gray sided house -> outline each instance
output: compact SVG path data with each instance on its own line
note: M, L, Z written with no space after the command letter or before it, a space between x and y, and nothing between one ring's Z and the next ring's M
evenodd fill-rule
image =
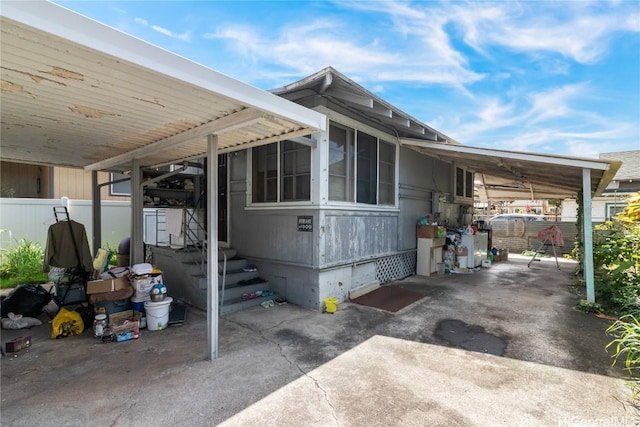
M459 224L469 220L473 198L473 174L451 163L437 160L400 145L400 137L449 144L458 144L448 137L409 116L371 93L332 68L326 68L316 74L272 92L280 96L326 115L328 131L227 154L228 197L226 217L228 233L223 243L256 266L260 277L268 282L270 289L293 303L321 310L324 298L334 297L341 301L347 299L350 291L375 281L382 283L414 274L416 267L416 225L421 216L430 215L439 218L440 223ZM191 291L191 301L196 304L199 297ZM172 269L167 265L158 265L164 270Z

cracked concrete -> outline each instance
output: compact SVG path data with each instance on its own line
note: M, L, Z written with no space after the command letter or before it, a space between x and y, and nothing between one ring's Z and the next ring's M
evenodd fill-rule
M291 304L236 313L220 319L219 360L206 361L206 313L189 309L186 324L157 332L143 330L138 341L100 344L88 334L54 341L49 338L49 324L26 331L2 331L2 342L29 333L34 345L28 350L2 359L0 424L15 426L82 426L213 425L236 426L261 425L296 426L368 426L603 425L634 425L639 413L628 404L629 396L621 369L611 367L610 355L603 350L609 339L603 332L610 323L571 309L581 296L571 292L573 264L564 262L561 273L545 261L526 268L527 259L514 259L474 274L430 277L412 277L392 284L430 296L396 316L373 309L343 302L334 315L318 313ZM500 356L485 353L492 344Z

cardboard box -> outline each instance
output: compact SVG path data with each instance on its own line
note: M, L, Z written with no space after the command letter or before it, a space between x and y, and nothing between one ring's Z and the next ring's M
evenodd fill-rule
M139 315L136 315L133 310L127 310L122 312L114 314L109 315L109 329L112 334L116 334L134 330L139 329L140 325L140 319Z
M139 297L144 294L149 294L152 287L156 284L163 283L163 279L161 274L154 275L150 274L148 275L133 276L132 281L132 285L135 289L136 297L140 298Z
M438 237L438 226L436 225L418 225L417 228L417 238L434 238Z
M99 293L112 292L118 290L127 288L129 285L129 280L127 275L123 277L109 279L89 281L87 284L87 294L94 294Z

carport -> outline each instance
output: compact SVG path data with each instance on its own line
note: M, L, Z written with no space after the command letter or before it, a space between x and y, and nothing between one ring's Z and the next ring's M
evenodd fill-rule
M2 75L1 82L2 159L20 163L81 168L93 175L93 250L100 247L100 197L97 171L130 172L132 193L131 264L143 261L141 170L206 157L209 181L207 188L208 272L208 357L217 358L218 344L217 241L217 154L311 134L327 127L323 115L231 78L49 2L33 2L7 2L2 4L0 24L2 33L1 38Z
M453 162L459 167L476 172L476 180L481 179L479 187L481 201L576 198L581 190L584 212L583 225L584 247L584 276L588 302L595 302L594 285L593 250L591 207L591 198L601 194L621 166L621 162L613 161L521 152L435 143L401 137L400 143L421 153L448 162Z

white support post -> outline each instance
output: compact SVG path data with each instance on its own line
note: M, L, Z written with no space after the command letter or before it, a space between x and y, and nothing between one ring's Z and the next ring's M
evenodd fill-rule
M133 159L131 174L131 211L132 219L131 224L130 247L130 264L133 265L144 262L145 255L144 254L143 221L144 223L143 212L143 208L142 172L139 159Z
M587 302L591 303L595 303L594 282L593 246L592 217L591 184L591 170L588 168L583 168L583 274L586 287L586 292Z
M218 356L218 318L219 314L218 269L218 135L207 135L207 143L207 231L207 290L207 315L208 337L208 360L216 360Z

